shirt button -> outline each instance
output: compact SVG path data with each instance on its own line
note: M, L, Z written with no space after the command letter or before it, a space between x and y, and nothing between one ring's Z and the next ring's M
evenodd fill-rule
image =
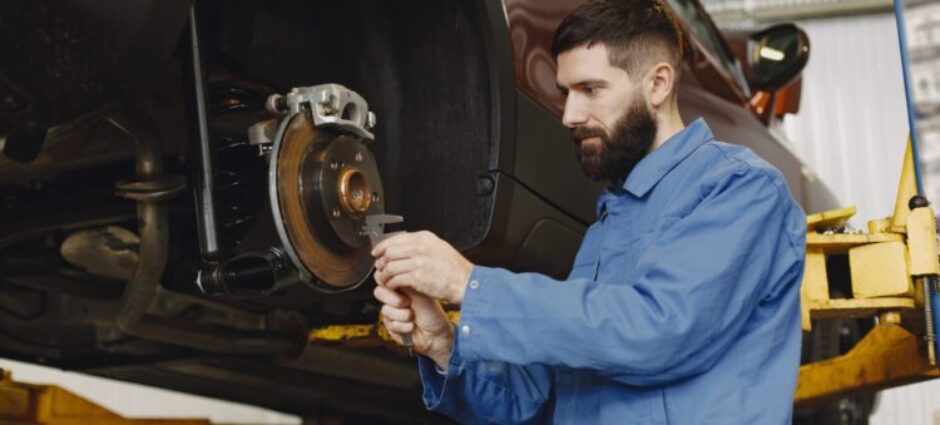
M469 335L470 333L470 327L466 325L465 325L461 327L461 333L464 335Z
M469 287L472 289L476 289L479 285L479 282L475 280L474 280L469 283Z

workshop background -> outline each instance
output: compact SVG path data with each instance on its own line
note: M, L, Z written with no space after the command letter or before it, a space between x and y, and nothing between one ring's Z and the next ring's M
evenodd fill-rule
M702 0L704 5L721 28L759 28L775 22L794 21L808 33L811 45L810 59L804 72L800 114L786 117L782 127L788 138L790 146L839 198L841 204L858 206L858 214L851 224L863 229L868 219L889 216L893 207L908 128L897 27L892 2L872 0ZM928 200L940 200L940 43L940 1L905 1L906 35L911 64L911 74L922 167ZM919 424L940 424L940 381L927 381L881 392L870 425Z
M786 118L778 128L789 139L788 146L838 195L841 203L859 207L853 226L863 227L868 219L891 215L908 128L896 24L891 2L884 0L700 0L721 28L758 28L782 21L796 22L809 34L812 48L810 60L803 74L801 113ZM116 412L131 417L206 418L218 423L265 424L300 424L300 418L253 407L71 373L0 359L0 368L12 370L16 379L23 382L58 384ZM940 1L908 1L906 11L907 29L922 165L929 200L940 200ZM871 420L872 425L905 424L940 424L940 381L931 381L881 392L878 404Z

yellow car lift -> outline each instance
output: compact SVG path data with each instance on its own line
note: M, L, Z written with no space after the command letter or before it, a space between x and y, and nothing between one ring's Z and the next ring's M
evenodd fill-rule
M906 152L893 216L882 220L873 220L868 223L868 233L844 233L819 232L825 228L841 227L854 212L854 208L808 216L807 259L801 291L803 327L805 331L811 330L811 319L876 317L877 321L873 329L846 354L832 359L803 365L800 370L796 399L796 404L806 404L841 396L857 391L882 389L940 376L937 366L932 309L928 298L930 281L940 275L936 223L933 209L927 205L912 209L909 205L917 194L912 153L910 143ZM848 255L852 293L847 299L830 299L826 262L828 255Z
M812 331L812 319L870 318L877 323L848 353L838 357L801 366L795 400L796 405L807 405L844 396L853 392L882 389L940 376L934 351L931 315L924 296L927 278L940 276L936 226L934 211L928 206L911 209L908 203L917 195L913 157L909 143L905 157L893 217L868 222L868 232L845 230L847 221L856 213L853 207L807 216L807 258L801 290L802 320L804 331ZM387 330L379 323L375 325L337 325L312 329L308 337L312 343L354 346L394 345ZM852 293L845 298L831 298L825 259L832 255L848 255ZM453 323L459 322L459 311L448 312Z
M59 387L48 385L30 385L12 381L10 372L0 370L0 425L85 425L89 424L102 425L211 425L210 421L197 419L130 419L124 418L96 404Z

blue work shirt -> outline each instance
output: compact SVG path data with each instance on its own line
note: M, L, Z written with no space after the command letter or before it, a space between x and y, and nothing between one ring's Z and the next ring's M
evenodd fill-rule
M805 259L805 214L791 196L779 171L744 147L717 142L703 120L699 119L641 160L622 186L604 191L597 202L598 220L587 231L568 279L560 281L535 273L515 273L499 268L475 267L465 294L447 374L440 374L428 358L419 358L426 407L470 424L548 423L559 424L789 425L800 359L801 331L799 292Z

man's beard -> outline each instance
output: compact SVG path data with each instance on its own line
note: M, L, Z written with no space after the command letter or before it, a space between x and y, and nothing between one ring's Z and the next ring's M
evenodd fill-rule
M610 181L616 183L622 183L640 160L647 155L657 133L658 127L655 118L647 106L644 98L639 96L621 118L616 121L610 136L602 128L594 126L584 126L573 128L571 132L576 146L577 158L585 174L594 181ZM582 140L590 137L598 137L602 142L600 146L583 144Z

